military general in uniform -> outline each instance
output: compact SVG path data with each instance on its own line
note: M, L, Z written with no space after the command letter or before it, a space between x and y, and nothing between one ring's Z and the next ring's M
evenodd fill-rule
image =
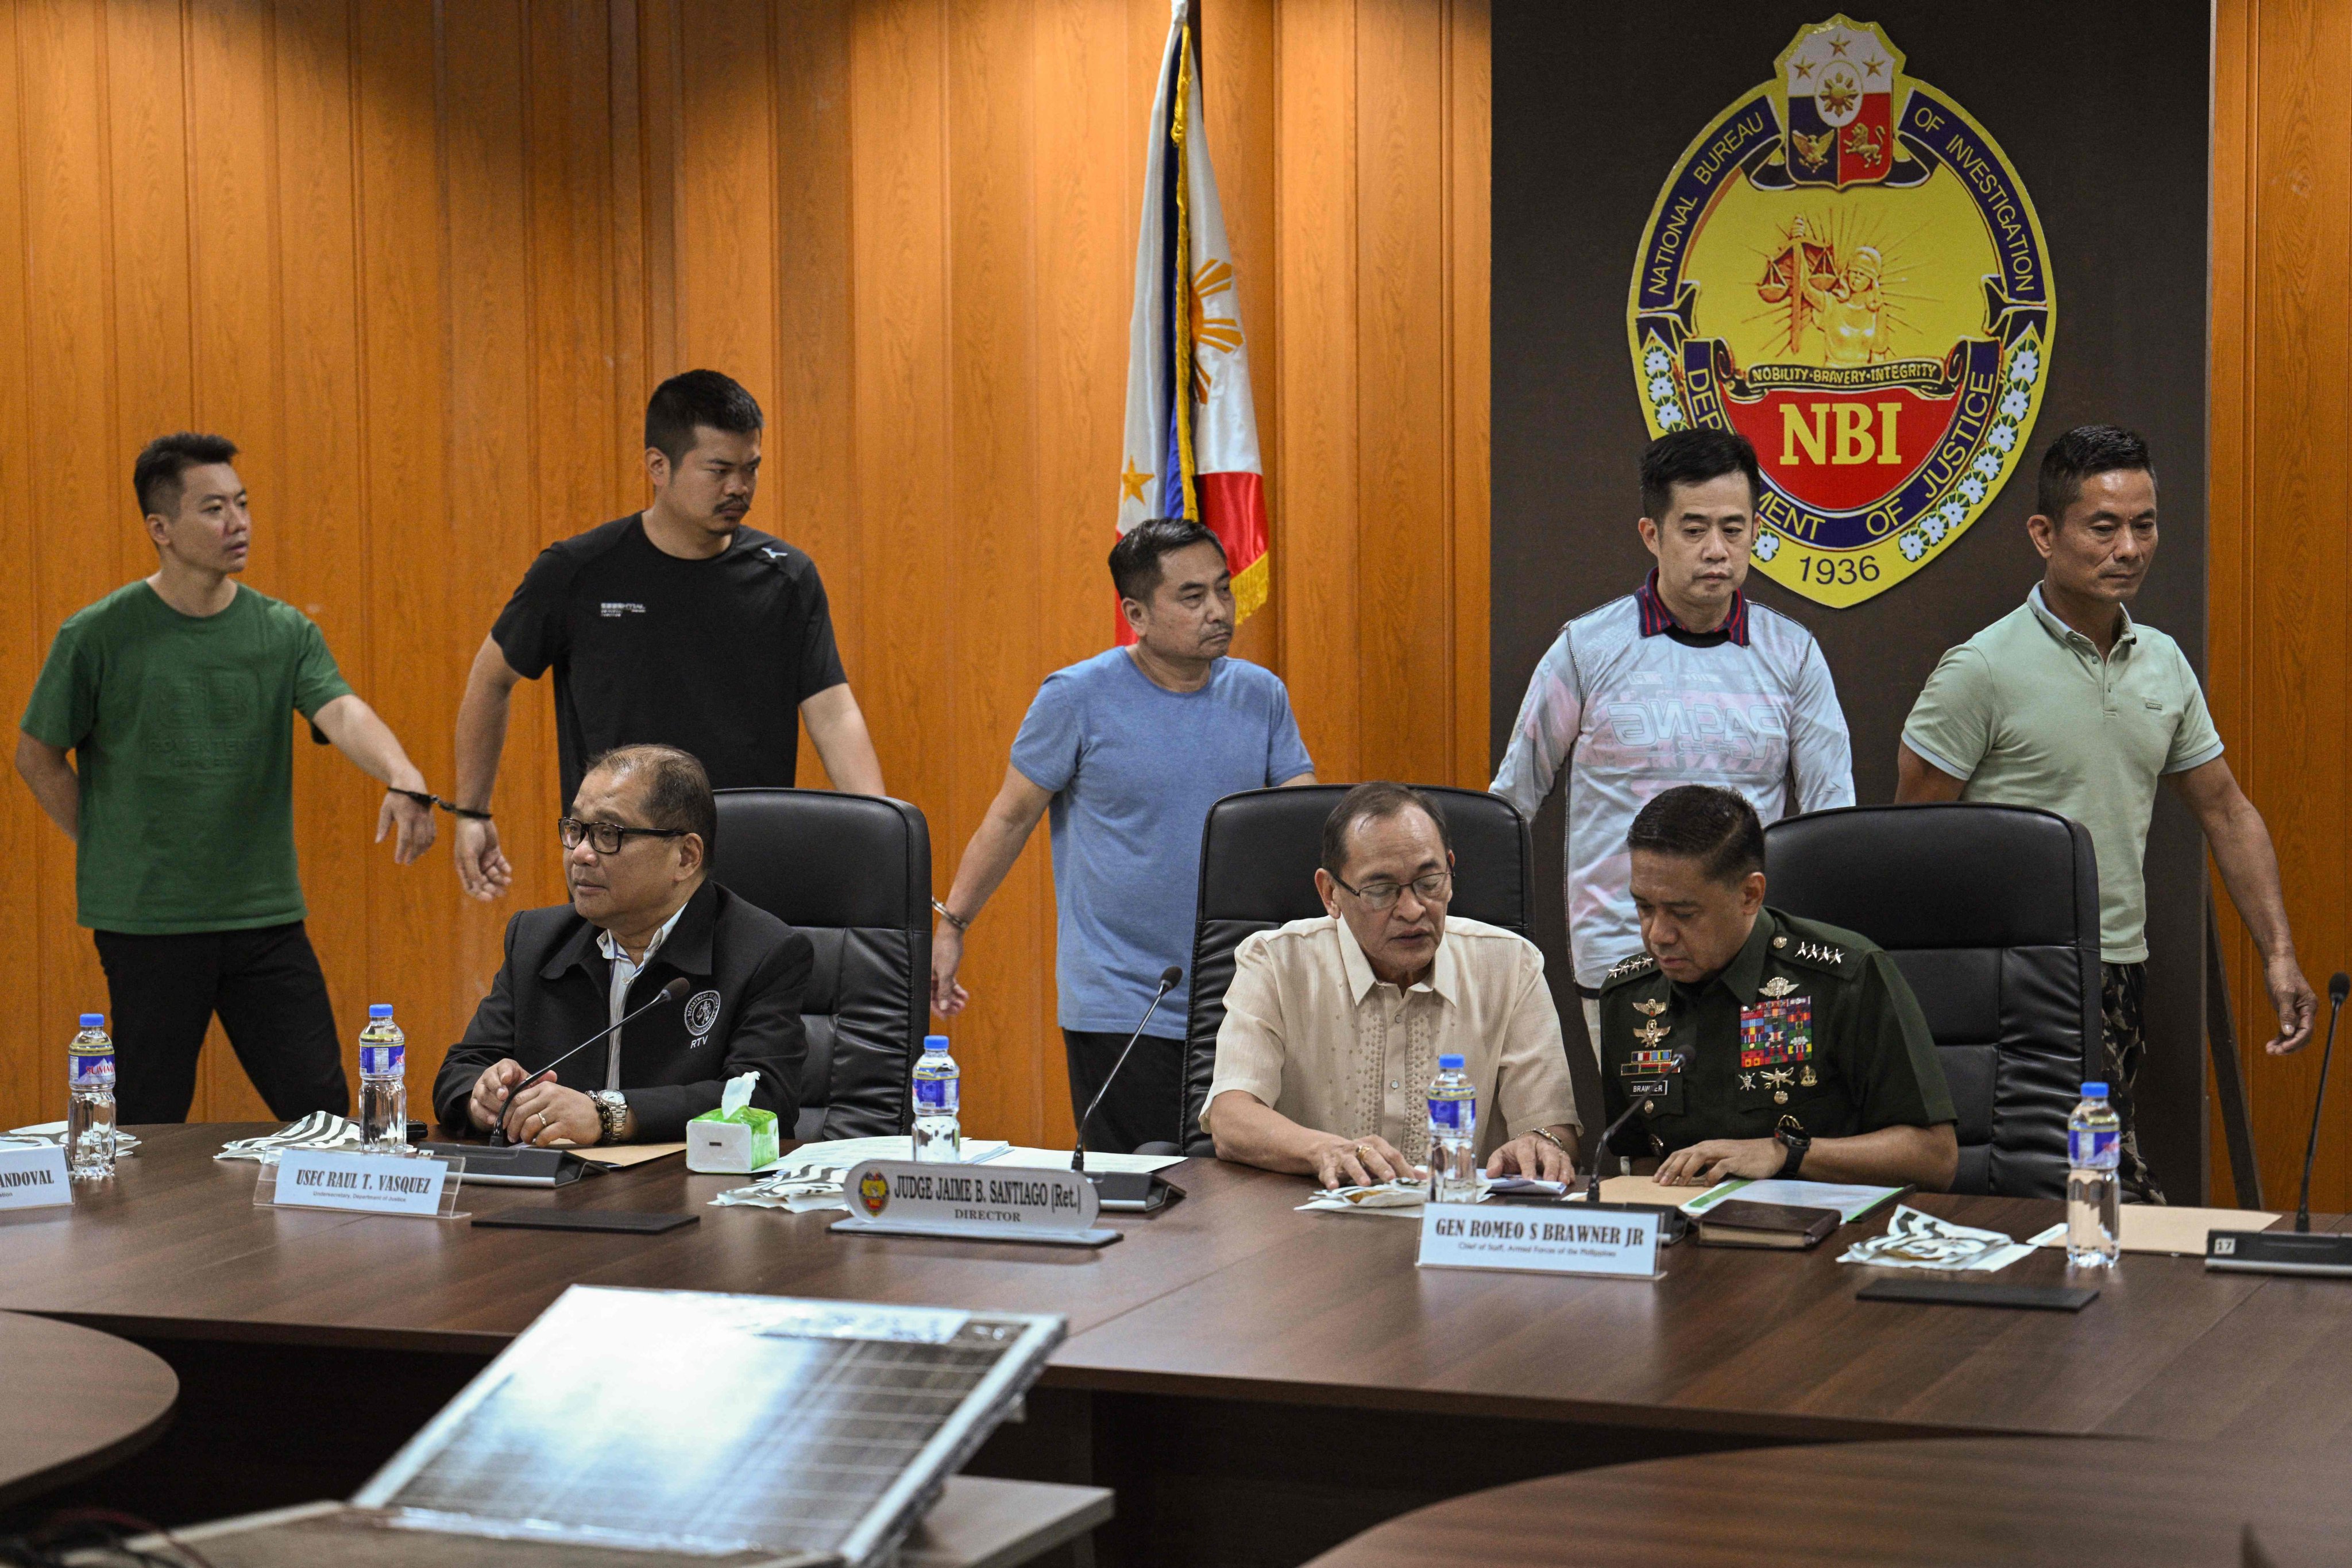
M1637 816L1628 835L1633 891L1645 949L1608 972L1600 1005L1606 1121L1633 1113L1610 1144L1621 1154L1658 1156L1660 1183L1706 1185L1728 1178L1789 1178L1948 1188L1958 1163L1951 1097L1918 1003L1889 955L1856 933L1792 917L1767 906L1761 824L1747 800L1730 791L1690 784L1661 793Z

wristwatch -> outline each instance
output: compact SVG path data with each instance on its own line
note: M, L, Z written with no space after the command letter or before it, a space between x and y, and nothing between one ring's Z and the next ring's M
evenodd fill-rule
M1787 1151L1785 1159L1777 1179L1792 1179L1797 1177L1811 1141L1801 1123L1791 1114L1780 1117L1774 1137Z
M601 1142L610 1144L619 1142L629 1114L625 1095L619 1090L593 1090L590 1096L596 1109L601 1129Z

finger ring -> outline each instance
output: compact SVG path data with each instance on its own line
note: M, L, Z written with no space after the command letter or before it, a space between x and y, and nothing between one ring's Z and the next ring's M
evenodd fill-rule
M1371 1157L1372 1152L1366 1143L1359 1143L1354 1146L1354 1152L1360 1158L1368 1159Z

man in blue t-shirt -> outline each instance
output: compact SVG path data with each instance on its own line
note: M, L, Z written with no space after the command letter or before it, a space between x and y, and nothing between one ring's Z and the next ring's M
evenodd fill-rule
M933 949L932 1003L942 1016L961 1012L969 995L956 979L965 934L1049 807L1056 902L1058 1020L1066 1037L1074 1116L1084 1115L1171 964L1190 966L1202 831L1209 807L1224 795L1251 788L1316 782L1280 678L1228 655L1236 618L1226 557L1215 535L1197 521L1155 518L1135 526L1110 552L1110 571L1135 641L1055 672L1045 680L1015 739L1004 784L966 849L940 914ZM1086 1132L1089 1147L1125 1152L1146 1142L1177 1140L1189 976L1166 999Z

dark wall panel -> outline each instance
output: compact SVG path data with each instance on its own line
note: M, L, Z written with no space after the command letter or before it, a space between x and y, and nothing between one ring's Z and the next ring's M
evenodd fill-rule
M2015 606L2041 573L2022 524L2032 509L2031 475L2045 441L2070 426L2101 420L2140 429L2158 456L2164 505L2161 552L2136 615L2176 637L2201 672L2206 638L2205 363L2210 18L2201 2L2095 0L2071 5L1884 4L1865 13L1906 56L1905 71L1959 102L2000 142L2039 211L2057 293L2055 353L2029 458L1968 532L1909 580L1851 609L1828 610L1751 574L1755 597L1808 625L1830 658L1854 740L1858 798L1891 800L1900 723L1940 653ZM1635 532L1637 458L1648 437L1628 362L1624 310L1633 258L1654 200L1692 136L1760 81L1800 26L1827 19L1831 8L1720 2L1608 10L1515 0L1495 7L1492 624L1492 742L1498 759L1529 672L1563 621L1637 584L1650 561ZM2152 1058L2141 1079L2145 1135L2168 1192L2193 1197L2202 1173L2200 952L2204 865L2194 825L2167 795L2149 844ZM1539 931L1559 984L1567 979L1559 877L1548 876ZM1560 864L1558 795L1538 821L1539 863ZM2110 69L2117 38L2130 38L2130 68Z

